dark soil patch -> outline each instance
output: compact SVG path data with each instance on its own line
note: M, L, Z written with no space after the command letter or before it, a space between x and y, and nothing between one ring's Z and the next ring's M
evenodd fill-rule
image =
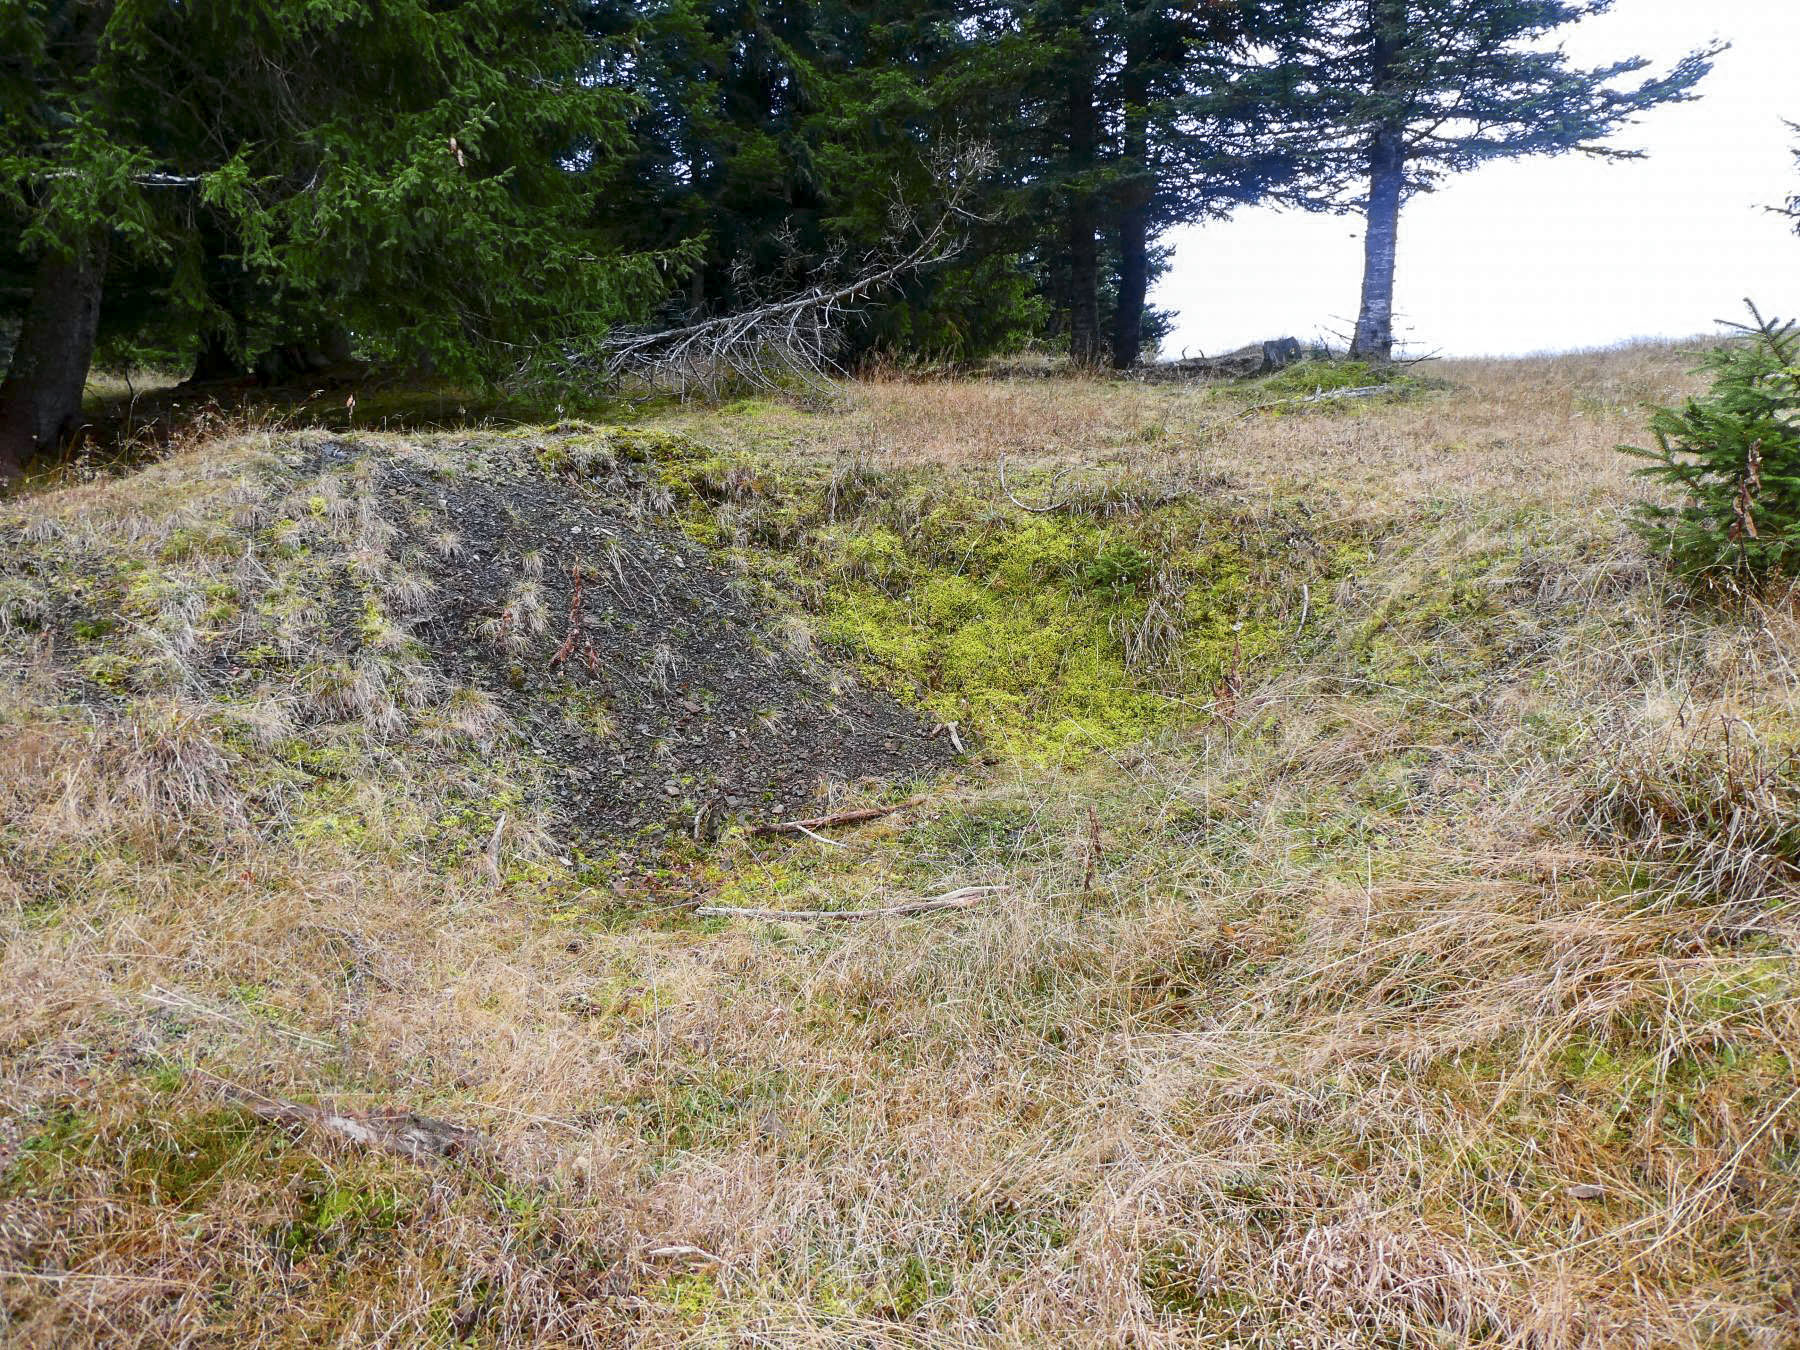
M382 463L374 477L379 508L403 534L438 520L460 537L450 556L411 539L435 589L434 606L413 631L448 678L491 691L546 770L559 815L577 838L607 839L678 829L707 839L730 817L777 817L842 789L936 775L951 763L951 751L912 711L782 639L777 616L755 602L741 579L664 522L673 502L648 459L634 459L627 432L624 449L591 449L575 474L555 439L489 458L482 472L448 474L397 462Z
M408 447L306 435L276 451L261 502L233 505L230 519L189 516L141 558L98 537L79 552L55 530L33 539L7 525L0 537L14 564L0 591L0 655L54 667L62 699L102 721L122 714L138 692L183 687L228 711L264 698L279 702L293 728L259 750L281 763L270 792L289 791L294 774L337 776L330 747L346 736L425 763L490 751L504 780L547 803L567 843L598 855L682 836L710 839L731 819L768 820L853 792L868 798L946 770L952 748L908 709L816 655L798 618L756 598L746 580L676 528L680 467L706 452L666 433L580 428L529 441L497 435ZM485 729L442 734L474 700ZM490 700L510 730L498 739Z

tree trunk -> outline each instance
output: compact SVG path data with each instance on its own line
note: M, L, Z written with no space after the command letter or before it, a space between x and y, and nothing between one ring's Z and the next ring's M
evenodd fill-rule
M0 387L0 480L17 481L32 458L59 450L79 429L82 396L93 354L104 279L106 244L104 239L86 241L73 258L44 257L37 266L32 293L7 375Z
M1098 300L1098 252L1095 205L1092 186L1082 181L1068 188L1070 319L1071 356L1078 366L1093 366L1102 359L1102 340ZM1069 100L1069 134L1070 168L1073 175L1086 176L1094 169L1099 130L1091 74L1084 70L1075 77Z
M1113 336L1113 366L1122 371L1136 366L1142 352L1144 319L1150 271L1150 206L1155 182L1149 162L1148 89L1143 67L1146 58L1141 43L1128 43L1120 90L1125 105L1123 147L1124 158L1132 166L1130 178L1123 184L1118 226L1119 272Z
M1129 370L1138 364L1142 353L1144 321L1149 279L1149 214L1147 208L1131 207L1122 212L1119 229L1120 269L1113 338L1113 364L1116 369Z
M1408 0L1366 0L1370 42L1370 86L1379 107L1386 104L1389 111L1378 113L1368 150L1369 192L1366 208L1365 259L1362 296L1351 356L1382 363L1391 361L1393 345L1393 297L1398 225L1406 169L1405 126L1392 114L1401 55L1408 39Z
M1395 128L1381 128L1370 149L1370 188L1366 211L1365 258L1362 294L1351 357L1386 363L1391 360L1393 345L1393 303L1397 250L1397 235L1404 178L1404 157L1401 132Z
M193 370L186 382L191 385L229 381L242 378L246 372L244 363L238 356L229 337L219 329L209 329L203 334Z

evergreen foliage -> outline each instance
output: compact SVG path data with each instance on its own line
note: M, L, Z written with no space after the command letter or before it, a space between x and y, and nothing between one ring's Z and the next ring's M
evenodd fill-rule
M1709 354L1704 367L1714 375L1710 391L1678 408L1658 408L1651 419L1654 449L1626 447L1626 452L1650 461L1638 473L1675 489L1687 499L1679 506L1645 504L1636 523L1646 537L1668 551L1678 571L1704 584L1737 592L1779 577L1800 578L1800 332L1794 324L1763 319L1752 305L1753 324L1742 326L1743 337Z
M1315 206L1359 209L1367 218L1365 277L1353 354L1380 361L1391 357L1393 285L1398 220L1405 200L1490 160L1581 152L1609 158L1634 158L1642 152L1608 146L1605 140L1651 107L1689 99L1721 49L1717 46L1688 54L1666 74L1620 84L1647 69L1649 61L1635 56L1590 69L1573 64L1563 48L1547 44L1560 30L1612 9L1613 0L1290 0L1281 64L1290 68L1293 96L1284 109L1288 134L1298 138L1311 162Z
M628 96L579 80L591 48L564 5L503 0L386 0L379 5L313 0L170 4L56 2L10 7L8 82L23 92L0 124L0 187L24 252L42 256L98 229L110 233L121 280L150 292L174 339L201 329L222 330L243 356L261 340L333 322L351 328L371 354L428 359L463 374L505 366L512 341L604 326L662 286L661 258L623 256L594 221L607 166L628 148Z
M1787 199L1783 205L1773 208L1776 212L1793 220L1796 233L1800 233L1800 191L1797 191ZM1794 152L1797 167L1800 167L1800 145L1796 145ZM1800 123L1788 123L1791 130L1800 133Z
M126 0L37 0L0 6L0 275L31 296L20 347L84 369L93 329L44 303L70 266L98 299L99 321L191 353L204 334L241 364L261 347L348 329L368 356L432 363L447 373L494 376L545 344L591 337L662 290L680 252L630 254L617 243L601 206L611 167L629 146L629 93L585 79L593 48L565 0L246 0L160 4ZM10 379L0 401L0 458L21 459L67 421L70 409L46 405L46 382Z

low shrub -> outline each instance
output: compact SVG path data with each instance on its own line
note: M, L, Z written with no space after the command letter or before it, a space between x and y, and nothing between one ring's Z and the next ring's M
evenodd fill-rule
M1678 571L1702 584L1736 593L1781 577L1800 577L1800 335L1793 324L1763 319L1752 305L1753 324L1740 326L1743 336L1709 354L1702 368L1713 373L1712 388L1679 408L1657 407L1649 424L1656 448L1620 447L1648 461L1638 472L1649 479L1674 487L1686 500L1677 505L1646 503L1639 507L1635 523L1641 534L1666 550Z

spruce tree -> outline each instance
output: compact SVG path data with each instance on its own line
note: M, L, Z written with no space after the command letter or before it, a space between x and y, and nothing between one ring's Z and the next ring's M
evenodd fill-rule
M23 279L23 322L0 398L0 475L15 476L34 453L54 447L74 425L97 330L120 305L149 314L191 352L205 332L241 361L255 344L298 330L349 329L369 355L430 360L447 373L478 375L504 370L533 344L582 339L641 306L665 284L666 257L624 255L601 207L609 173L627 145L630 94L585 79L593 48L565 0L384 0L379 6L320 0L196 0L178 5L105 0L16 0L0 10L0 274Z
M1242 0L1222 4L1204 0L1022 0L1016 4L976 5L963 30L973 36L955 84L960 98L986 109L1003 167L1003 208L1023 226L1076 363L1132 366L1145 345L1148 288L1160 264L1155 237L1168 226L1222 215L1240 202L1256 199L1293 174L1297 156L1260 133L1267 87L1256 69L1256 53L1289 17L1281 6Z
M1654 448L1623 447L1626 452L1649 462L1637 472L1674 490L1681 499L1678 505L1643 504L1634 522L1645 537L1667 553L1678 572L1705 587L1740 595L1776 578L1800 578L1800 335L1794 324L1765 318L1751 305L1752 324L1739 325L1742 336L1708 353L1704 368L1714 377L1709 390L1677 408L1655 408L1650 424Z
M1381 362L1392 358L1393 286L1401 209L1409 197L1490 160L1581 151L1611 159L1638 154L1603 142L1646 109L1691 98L1718 48L1690 53L1664 75L1628 82L1650 64L1637 56L1595 68L1580 67L1546 41L1561 29L1612 8L1612 0L1291 0L1295 18L1284 58L1293 73L1286 126L1310 157L1323 204L1351 201L1366 215L1365 270L1352 354Z

